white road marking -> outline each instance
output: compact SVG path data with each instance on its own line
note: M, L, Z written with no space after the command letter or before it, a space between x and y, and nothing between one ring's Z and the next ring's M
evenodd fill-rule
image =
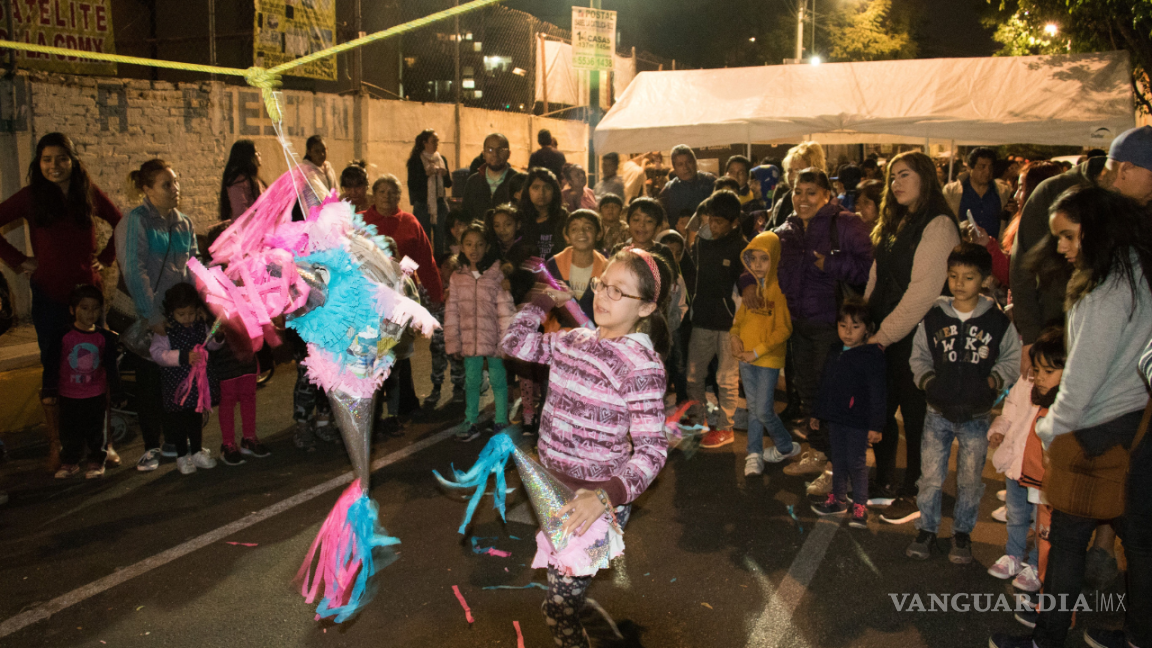
M800 639L793 631L791 618L819 566L834 535L839 527L839 519L833 520L822 519L817 521L793 562L788 572L774 590L761 569L748 557L748 562L761 581L761 588L766 595L771 592L764 610L753 622L747 644L748 648L773 648L780 645L787 636L796 641Z
M351 482L354 474L350 471L268 507L127 567L6 620L0 624L0 638L10 635L80 602L225 538ZM371 470L375 471L408 457L449 437L456 431L457 427L451 427L402 449L380 458L371 464Z

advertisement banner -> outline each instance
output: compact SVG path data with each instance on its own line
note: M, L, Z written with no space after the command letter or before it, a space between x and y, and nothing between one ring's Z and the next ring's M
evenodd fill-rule
M336 17L335 12L335 0L255 0L254 65L269 68L333 46L335 42ZM336 57L332 56L293 69L289 75L335 81L337 77Z
M116 53L113 35L111 0L14 0L0 3L0 38L59 48L112 54ZM67 74L115 75L117 71L116 63L91 61L69 56L16 51L16 66ZM10 38L8 31L9 9L14 33ZM0 54L7 55L9 50L0 50Z
M572 28L573 68L580 69L609 71L613 70L613 56L616 50L616 12L573 6L572 11Z

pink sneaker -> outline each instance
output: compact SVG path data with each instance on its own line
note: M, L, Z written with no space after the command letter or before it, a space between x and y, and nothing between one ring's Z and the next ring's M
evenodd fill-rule
M1008 555L1004 555L993 564L988 570L989 574L999 579L1004 580L1015 577L1021 572L1023 567L1022 563L1018 558Z

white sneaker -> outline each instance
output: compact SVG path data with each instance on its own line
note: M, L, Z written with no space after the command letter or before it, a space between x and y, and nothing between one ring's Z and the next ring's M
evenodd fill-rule
M1007 523L1007 511L1006 506L1001 506L993 511L990 516L995 520L1003 523Z
M762 475L764 468L764 461L759 453L751 453L746 456L746 462L744 472L744 476L751 476Z
M1006 490L1002 489L997 492L997 496L998 500L1002 502L1006 502Z
M793 447L791 452L786 454L781 453L775 446L771 447L764 451L763 456L763 461L770 463L780 463L788 459L795 457L801 453L801 447L799 443L792 443Z
M819 477L809 484L806 490L808 495L819 496L824 496L831 492L832 488L832 471L829 470L822 473Z
M1013 587L1020 590L1028 592L1037 592L1041 587L1041 585L1036 568L1029 564L1025 564L1012 582Z
M1022 571L1023 566L1020 560L1014 556L1004 555L993 564L988 570L989 574L1001 580L1006 580L1015 576Z
M161 448L153 448L145 451L136 464L137 471L147 472L156 470L160 465Z
M180 473L186 475L192 474L196 472L196 466L193 460L192 456L178 456L176 460L177 467Z
M191 455L191 460L197 469L210 469L216 467L216 461L212 456L211 450L204 448L202 450Z

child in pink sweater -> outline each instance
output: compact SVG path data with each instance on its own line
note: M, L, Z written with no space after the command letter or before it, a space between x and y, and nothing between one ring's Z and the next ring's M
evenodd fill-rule
M560 511L561 516L570 513L564 529L573 536L582 536L607 512L623 529L632 503L649 486L666 461L667 443L663 432L666 377L661 355L668 350L669 336L664 314L672 273L663 260L641 250L624 249L611 258L602 276L591 281L596 331L583 328L544 334L537 331L551 309L573 298L571 293L548 289L517 314L500 347L508 357L550 366L549 390L541 418L538 447L541 464L575 492L575 499ZM608 555L588 573L575 573L558 559L545 539L536 558L547 555L549 592L542 610L558 646L565 648L589 646L579 616L592 575L622 551L622 539L609 533L602 541L609 545Z
M477 221L466 227L460 237L461 251L458 258L458 268L451 276L444 322L445 349L448 354L463 361L465 372L466 428L456 434L456 440L464 442L472 441L481 434L476 425L484 366L487 361L490 383L495 399L494 432L499 433L508 425L508 389L503 360L499 356L499 343L514 314L513 300L510 292L503 287L504 277L497 255L490 253L484 223Z

